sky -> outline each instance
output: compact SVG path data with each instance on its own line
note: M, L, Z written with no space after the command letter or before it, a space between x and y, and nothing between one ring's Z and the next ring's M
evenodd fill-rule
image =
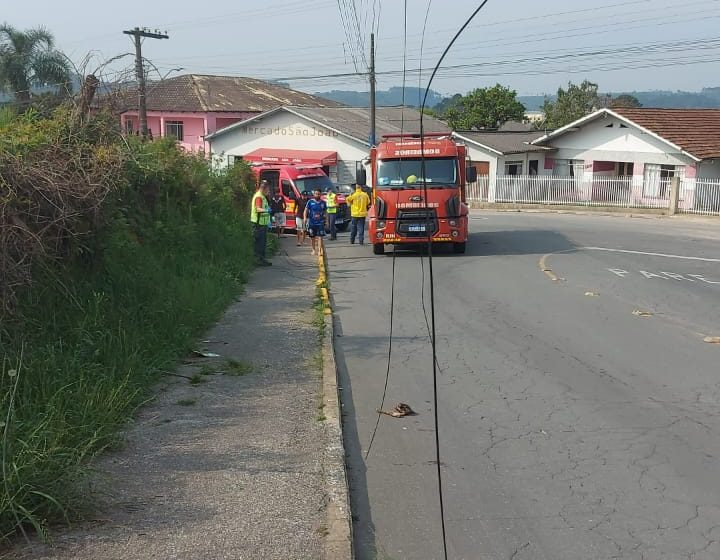
M67 53L79 69L96 72L107 79L132 78L134 49L130 37L121 32L138 26L168 32L169 40L145 39L142 55L152 63L150 78L196 73L280 79L303 91L368 90L369 33L375 31L378 89L405 84L426 87L431 71L455 33L481 2L477 0L218 0L206 3L195 0L124 0L121 4L91 0L34 0L28 3L8 2L3 8L0 20L21 29L44 26L54 34L58 48ZM720 0L490 0L447 53L431 87L446 95L501 83L524 95L554 93L558 87L588 79L599 84L601 91L666 90L696 91L704 87L720 87Z

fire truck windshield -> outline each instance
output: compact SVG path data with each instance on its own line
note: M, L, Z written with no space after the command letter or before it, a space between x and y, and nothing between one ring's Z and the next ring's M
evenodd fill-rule
M330 187L334 186L331 180L327 176L323 175L321 176L314 176L295 179L295 185L300 193L311 192L318 188L321 192L325 192Z
M456 187L458 182L457 163L457 158L449 157L447 158L426 158L424 166L425 177L423 177L423 169L421 159L387 159L379 160L377 166L377 181L376 188L381 190L417 188L424 183L429 187L441 188L445 187L452 188Z

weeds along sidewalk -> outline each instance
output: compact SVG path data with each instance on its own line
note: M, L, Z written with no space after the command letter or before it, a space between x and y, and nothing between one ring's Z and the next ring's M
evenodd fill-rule
M319 559L325 530L325 482L323 472L324 432L321 403L321 361L316 296L317 262L307 247L295 248L293 239L284 239L273 266L255 272L239 300L228 309L219 323L207 333L202 348L221 357L194 358L167 377L167 386L141 412L123 450L101 457L93 487L98 506L90 521L54 537L52 546L36 544L15 549L8 557L24 559L106 560L155 559Z

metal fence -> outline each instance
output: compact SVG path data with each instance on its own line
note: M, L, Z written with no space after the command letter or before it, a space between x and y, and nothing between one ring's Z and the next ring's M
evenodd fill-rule
M593 207L645 208L661 209L670 207L671 178L659 178L649 181L640 176L615 177L594 175L574 176L535 176L484 176L466 186L466 198L470 201L484 202L559 205L575 205ZM678 212L709 214L720 214L720 180L681 179L678 206Z
M678 206L678 211L684 213L690 213L708 215L720 215L720 179L686 179L681 183L680 192L680 196L681 202Z

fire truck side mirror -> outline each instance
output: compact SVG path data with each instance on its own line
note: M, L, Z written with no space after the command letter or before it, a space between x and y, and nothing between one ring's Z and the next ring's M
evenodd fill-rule
M473 183L477 181L477 170L474 166L470 166L466 168L466 182L471 183Z
M366 185L367 179L367 177L366 170L362 168L356 170L356 184L358 184L362 186Z

